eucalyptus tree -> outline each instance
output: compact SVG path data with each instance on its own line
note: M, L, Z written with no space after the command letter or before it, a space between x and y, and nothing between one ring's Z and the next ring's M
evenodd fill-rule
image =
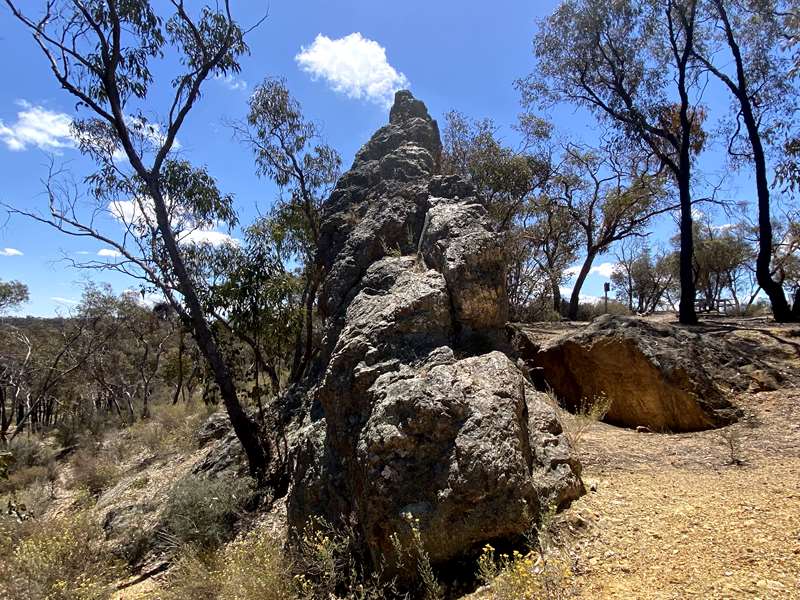
M553 201L561 203L569 216L574 222L583 246L584 257L571 294L568 313L568 318L575 320L578 315L580 292L596 258L609 251L614 243L633 237L643 237L647 235L647 227L656 216L674 209L667 200L662 176L646 172L636 158L617 156L604 149L598 150L572 145L565 147L565 157L551 181Z
M794 3L780 0L708 0L706 17L713 22L714 27L701 43L694 46L693 55L700 64L720 81L731 95L733 114L728 150L735 162L752 165L755 175L758 215L758 249L755 272L759 285L767 295L776 321L783 322L800 319L800 306L793 310L786 298L782 283L772 278L770 265L772 256L773 237L767 143L770 132L781 126L797 109L797 90L788 74L792 67L792 59L784 50L785 18Z
M249 110L246 122L233 125L237 135L253 151L258 175L272 179L281 193L268 215L253 226L248 233L249 253L271 267L277 262L288 272L288 265L296 264L303 285L299 300L302 310L302 326L295 331L294 352L289 373L289 382L297 382L309 367L314 351L314 308L323 272L315 261L319 238L320 207L333 189L340 174L341 158L336 150L322 141L318 126L304 117L300 103L293 97L282 79L268 78L255 89L249 100ZM279 283L283 275L277 275L277 281L272 273L272 283ZM279 294L287 293L285 286Z
M43 0L39 13L12 0L4 0L16 19L30 32L60 86L76 100L79 113L72 126L80 151L97 163L98 171L87 180L88 191L96 203L89 215L79 207L80 185L49 180L50 215L46 216L17 209L70 235L97 238L120 255L118 261L94 262L84 266L116 269L157 287L190 328L221 392L222 399L236 435L243 445L252 475L261 481L269 455L256 424L239 402L235 382L220 350L214 329L197 293L198 282L187 267L182 246L217 223L232 224L236 221L231 197L222 193L205 169L197 168L175 156L177 138L208 79L238 74L240 57L248 51L244 31L233 18L229 1L189 6L182 0L153 4L147 0ZM166 55L178 71L169 81L170 89L155 91L154 64ZM121 236L102 228L103 218L110 215L124 227ZM165 92L168 98L161 119L153 118L152 106Z
M498 129L491 119L473 120L457 111L451 111L445 115L446 123L443 134L443 173L464 175L472 182L494 220L498 229L504 231L511 229L520 213L524 211L534 192L542 187L550 175L551 171L549 148L543 142L549 138L551 126L541 119L532 120L531 115L517 126L523 136L523 146L519 149L514 149L502 143L498 136Z
M576 259L580 241L577 224L570 214L568 208L544 191L531 202L527 211L523 214L518 227L519 235L529 250L530 260L544 276L555 313L560 314L562 301L561 287L566 281L566 270ZM528 274L528 289L538 282L538 278L533 274Z
M692 269L692 158L702 150L705 138L702 128L705 112L701 103L702 85L693 55L698 27L698 0L565 0L541 25L534 42L534 52L537 59L536 73L517 83L530 106L549 101L568 101L585 107L612 126L622 140L651 156L672 178L678 190L680 209L681 250L680 265L681 297L679 311L681 323L696 323Z
M4 281L0 280L0 314L11 310L28 301L29 297L29 293L28 288L25 284L18 281Z
M550 292L555 310L560 308L560 285L564 277L564 270L572 259L574 235L570 225L554 207L543 200L543 191L552 172L552 126L544 120L529 114L524 116L515 127L523 141L518 148L511 148L500 139L497 126L490 119L474 120L457 111L446 113L443 134L442 171L446 174L458 174L468 179L474 186L497 229L504 234L508 266L507 288L512 316L516 319L526 319L545 294Z
M677 254L660 251L654 253L647 244L635 239L635 241L621 244L616 256L616 264L611 276L611 281L616 291L617 300L627 304L630 311L642 314L654 312L663 305L665 300L669 301L669 292L677 278Z

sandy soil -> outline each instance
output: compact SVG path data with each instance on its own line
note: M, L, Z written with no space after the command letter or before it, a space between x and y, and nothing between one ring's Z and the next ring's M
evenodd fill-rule
M573 505L564 518L571 532L579 598L800 598L800 394L796 390L756 394L748 401L751 420L727 428L741 438L740 465L730 465L730 451L718 432L671 435L637 433L597 423L586 433L582 451L587 483L595 489Z

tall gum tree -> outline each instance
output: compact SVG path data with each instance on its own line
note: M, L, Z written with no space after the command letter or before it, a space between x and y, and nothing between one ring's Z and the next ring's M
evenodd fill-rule
M754 170L757 196L758 240L758 251L756 259L756 276L758 284L769 297L774 318L779 322L786 322L800 319L800 306L791 307L784 292L783 281L774 279L771 264L773 253L773 234L769 177L766 143L769 131L780 119L787 119L796 108L796 91L787 75L791 68L791 59L784 51L784 25L782 16L789 12L788 4L779 0L711 0L705 4L706 16L714 26L704 41L694 46L693 54L697 61L723 84L732 97L733 125L728 146L729 153L736 163L751 164Z
M634 237L643 237L647 235L647 227L656 216L675 209L668 202L663 186L663 177L643 172L638 161L616 156L607 150L595 150L569 144L565 149L565 157L556 173L551 179L554 200L563 204L580 234L584 248L584 257L571 293L568 316L572 320L577 318L581 290L596 258L609 251L613 244Z
M74 236L96 238L119 253L119 261L83 265L96 268L113 268L157 287L189 326L221 392L222 399L233 428L246 453L251 474L262 482L269 454L256 425L239 401L235 381L222 355L216 335L197 292L198 284L186 263L182 247L195 231L204 231L217 222L235 223L231 197L223 195L205 169L197 169L174 156L177 136L200 95L202 86L210 78L237 74L240 69L238 60L247 50L244 32L232 16L229 0L210 5L187 4L182 0L170 0L155 7L147 0L42 0L38 14L26 3L3 0L17 20L29 31L61 87L77 100L81 116L73 122L73 133L81 151L95 161L99 170L85 181L96 203L88 217L78 204L79 186L61 185L49 179L50 215L16 210ZM161 122L152 120L153 63L164 56L168 48L171 64L177 64L181 71L171 79L171 97ZM123 235L109 234L100 228L103 217L110 216L124 225Z
M537 72L518 83L527 104L535 106L545 101L571 102L587 108L612 126L623 139L651 155L672 177L679 194L681 243L680 271L681 291L679 314L682 324L697 323L692 267L692 159L703 147L702 121L705 113L700 103L702 91L693 57L697 26L697 0L566 0L542 23L534 42Z

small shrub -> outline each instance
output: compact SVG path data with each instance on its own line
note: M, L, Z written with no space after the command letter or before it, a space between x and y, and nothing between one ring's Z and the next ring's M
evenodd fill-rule
M252 497L253 491L253 482L248 478L229 478L211 479L196 477L190 477L177 482L172 489L166 501L163 516L163 539L166 546L172 546L175 550L188 545L194 546L199 551L216 548L232 537L234 524Z
M122 566L102 544L103 532L86 512L67 518L48 520L31 520L19 525L0 529L0 546L4 546L4 552L0 554L0 597L20 599L77 600L96 600L109 597L113 582L123 577L125 573Z
M15 438L8 444L8 450L15 459L9 471L12 472L16 470L37 466L42 466L51 460L51 454L39 438L32 436L23 435Z
M264 598L275 600L290 600L294 597L292 571L291 565L284 555L282 544L277 543L264 526L254 528L244 537L226 546L219 562L219 578L221 587L220 600L258 600Z
M74 454L70 462L72 469L71 487L86 489L91 496L98 496L116 482L119 476L119 470L115 462L107 455L89 448L81 448Z
M595 395L592 399L582 398L578 406L573 414L568 414L561 420L564 427L564 432L570 444L576 451L579 450L581 441L586 431L590 425L603 419L608 412L611 406L611 400L603 391L599 394Z
M43 466L32 466L18 469L11 473L6 480L0 482L0 493L14 493L38 482L45 482L47 479L47 468Z
M207 412L203 409L198 410L184 403L173 405L153 405L151 417L134 423L128 430L129 436L128 447L141 448L156 456L164 456L177 452L193 448L195 432Z
M540 516L540 518L529 541L531 549L526 555L516 550L510 554L504 553L497 555L494 548L487 544L484 548L478 560L478 577L492 588L489 597L495 600L515 600L523 598L533 598L545 600L560 600L572 595L571 583L573 576L571 561L567 552L555 543L552 531L556 507L552 506Z
M220 575L216 565L217 557L214 552L204 555L198 554L194 548L185 548L166 575L164 588L159 595L160 600L221 600L221 590ZM244 597L236 600L248 600Z
M742 445L742 432L736 428L728 427L717 432L721 443L727 450L729 455L729 460L728 464L739 466L743 465L745 461L744 459Z
M379 565L369 574L364 573L363 563L354 549L355 533L351 526L345 525L337 529L322 519L313 519L307 524L302 533L293 545L292 561L291 566L295 574L293 579L296 596L303 600L325 600L342 598L364 600L379 600L398 597L394 579L386 580L383 573L383 565Z
M576 321L591 321L604 314L609 314L618 316L631 315L629 308L622 303L609 299L607 309L603 301L579 303Z
M409 513L402 515L409 527L409 542L405 548L396 533L391 538L395 553L401 564L405 561L407 557L414 561L414 566L422 586L423 595L426 600L442 600L444 596L444 590L437 578L432 566L429 555L423 543L419 526L419 519Z
M290 565L284 556L282 545L277 543L264 526L260 526L216 552L202 554L191 548L185 549L167 576L165 589L159 597L163 600L207 599L222 600L293 600L299 597L295 593L296 582Z

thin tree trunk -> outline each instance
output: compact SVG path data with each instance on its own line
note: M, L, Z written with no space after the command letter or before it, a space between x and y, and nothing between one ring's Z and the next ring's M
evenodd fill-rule
M199 348L211 368L234 432L242 445L248 460L250 475L262 484L268 460L267 451L261 440L257 424L247 415L238 399L235 383L228 367L221 355L215 338L207 321L192 281L187 271L171 228L164 198L157 182L150 180L147 185L154 201L155 212L161 234L185 302Z
M590 271L594 260L597 254L595 250L589 250L577 278L571 293L568 317L571 320L576 320L578 315L580 295L582 287Z
M561 314L561 309L562 297L559 282L556 278L551 278L551 285L553 301L553 308L556 313Z

